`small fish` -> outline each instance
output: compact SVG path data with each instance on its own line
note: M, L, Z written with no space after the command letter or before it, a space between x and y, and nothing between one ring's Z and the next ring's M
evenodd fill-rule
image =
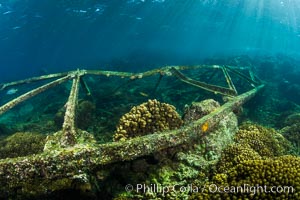
M78 10L75 9L71 10L75 13L87 13L87 11L85 10L80 10L82 9Z
M13 30L20 29L22 27L18 26L16 26L12 28Z
M150 96L149 95L143 92L139 92L140 95L146 97Z
M6 15L12 13L14 11L7 11L1 14Z
M11 95L16 93L18 90L19 89L12 88L10 89L6 92L7 95Z

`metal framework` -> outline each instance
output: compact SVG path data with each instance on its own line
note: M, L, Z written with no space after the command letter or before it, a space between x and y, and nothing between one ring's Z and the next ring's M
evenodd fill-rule
M51 82L30 91L8 102L0 107L0 115L22 102L46 90L56 86L68 80L72 80L73 82L67 103L62 130L54 134L58 137L57 142L59 147L53 151L45 146L45 151L40 154L11 159L9 158L0 160L0 183L6 185L12 184L17 182L21 185L25 180L33 180L37 177L47 180L55 180L59 178L67 178L74 177L74 170L84 172L87 168L90 172L97 167L120 161L130 160L168 148L188 143L213 129L224 117L234 110L238 109L241 105L254 96L264 85L255 77L250 70L248 75L242 72L236 67L213 65L200 65L196 66L169 66L140 73L136 73L94 70L77 70L64 73L51 74L8 83L0 84L0 90L4 90L14 86L49 79L57 79ZM113 76L128 78L131 81L158 74L159 78L155 84L154 90L156 90L164 76L174 76L185 83L220 95L232 97L229 101L210 114L196 121L177 130L161 132L140 137L121 142L112 142L104 144L88 143L79 143L79 138L90 133L76 129L75 119L76 115L76 105L78 100L79 84L83 87L86 93L90 96L91 92L83 77L88 75ZM183 70L203 69L218 69L222 71L229 87L226 87L210 84L196 80L184 75ZM239 77L250 85L253 89L239 95L230 75L229 72ZM205 124L209 124L208 130L203 131L201 128ZM47 137L49 143L51 137Z

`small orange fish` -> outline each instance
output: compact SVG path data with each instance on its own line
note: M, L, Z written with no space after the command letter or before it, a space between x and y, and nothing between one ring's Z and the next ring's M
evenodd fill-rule
M208 122L206 122L202 125L201 129L204 133L205 132L207 131L209 127Z

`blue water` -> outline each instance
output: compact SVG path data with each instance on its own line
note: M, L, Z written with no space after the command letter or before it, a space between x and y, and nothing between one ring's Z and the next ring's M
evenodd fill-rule
M15 104L13 99L50 81L45 80L28 84L13 85L2 90L3 83L41 75L78 69L96 69L140 72L166 65L176 65L211 64L249 66L266 86L263 90L254 97L240 109L235 109L239 122L249 121L274 128L290 141L296 154L300 154L299 124L300 100L300 0L36 0L0 0L0 108L5 111L8 106L4 103ZM274 183L274 178L269 176L268 167L273 156L279 155L280 145L288 146L280 136L276 134L276 139L265 140L264 131L256 129L249 131L253 134L260 133L250 143L245 136L245 149L236 140L233 150L242 151L240 155L234 156L228 151L216 166L217 153L229 143L232 130L236 129L235 122L228 122L230 114L221 121L212 137L205 131L214 129L218 121L212 120L212 128L209 120L202 125L199 139L187 144L182 144L177 140L178 134L170 138L169 143L178 146L161 150L150 155L146 154L158 142L153 140L157 135L148 138L153 144L145 144L145 151L140 154L145 156L129 162L110 164L106 166L95 165L99 159L88 158L96 146L89 143L88 133L84 132L88 139L86 147L80 143L81 153L71 149L55 151L53 159L44 157L48 151L31 165L30 160L21 158L11 162L4 168L7 160L1 161L0 184L0 199L23 199L32 195L44 199L82 198L87 199L106 199L115 197L121 199L134 195L133 199L143 193L125 192L126 186L133 186L137 182L165 186L178 180L177 189L185 183L193 192L185 190L176 198L184 198L187 192L194 196L194 183L204 191L204 180L212 183L220 178L224 184L238 175L232 170L249 169L240 175L246 176L252 164L246 159L238 162L245 152L250 152L250 160L261 156L266 160L264 183ZM185 116L185 111L194 112L187 106L194 102L213 98L222 104L231 99L191 86L198 81L221 87L235 87L239 95L253 88L253 85L228 69L234 83L230 85L229 79L223 76L226 70L207 69L184 72L190 82L190 86L167 73L149 77L133 76L129 78L91 75L81 76L81 86L87 85L92 95L87 95L84 87L80 87L75 119L76 137L83 132L76 131L81 129L93 135L100 144L112 142L116 128L122 119L126 119L128 124L133 124L130 118L137 117L133 122L146 122L143 111L128 118L122 116L136 106L153 98L175 106L180 116ZM73 131L66 122L75 113L70 113L69 107L75 98L68 99L72 82L69 80L7 110L0 118L0 159L33 154L44 150L30 151L38 146L29 139L5 139L18 132L22 134L41 133L45 137L63 129L63 137ZM111 158L129 159L130 155L140 156L136 154L117 152L122 143L115 146L99 147L101 155L105 159L102 163L109 163ZM278 174L286 173L284 177L291 177L300 172L284 170L291 166L281 164L285 159L273 162L284 168ZM163 116L157 117L157 107L147 122L157 130L157 125L151 125L152 121L164 118L169 110L164 110ZM244 183L250 187L253 176L241 177L233 184ZM226 135L225 141L216 140L218 132ZM296 176L295 181L285 183L297 188L299 181ZM264 151L259 152L256 148L251 149L254 143L262 147ZM277 193L291 199L299 194L281 194ZM190 119L184 124L189 126L200 125L199 121L190 125ZM263 196L278 197L275 193L264 194L260 192ZM181 129L188 134L190 130L195 134L198 130L190 129ZM174 197L170 189L170 195L166 193L165 198ZM237 195L245 199L248 192ZM152 192L148 192L144 198L150 197ZM208 110L216 110L210 104ZM143 149L131 142L131 146ZM28 180L36 174L36 180ZM67 172L65 177L59 175L63 172ZM67 159L78 159L69 163ZM146 125L138 125L142 130ZM235 163L238 168L230 168ZM244 69L242 74L249 75ZM142 132L149 131L147 126ZM232 162L226 155L232 156ZM172 136L168 134L159 138ZM215 175L223 170L223 174ZM65 159L60 165L60 160Z
M300 44L300 4L298 0L226 0L222 1L210 0L106 0L99 1L91 0L62 0L58 1L50 0L1 0L0 5L0 83L48 73L66 71L77 68L98 69L107 69L131 71L141 71L163 65L178 64L191 64L200 63L205 58L221 55L236 55L240 54L255 55L259 54L270 55L281 53L295 57L299 56Z

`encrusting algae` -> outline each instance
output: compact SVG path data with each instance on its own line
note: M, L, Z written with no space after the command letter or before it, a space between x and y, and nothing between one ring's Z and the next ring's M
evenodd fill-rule
M0 141L0 159L7 158L13 158L17 157L26 156L33 154L41 153L43 150L46 140L46 136L41 134L28 132L18 132L1 140Z
M300 156L300 113L289 115L285 121L285 124L286 126L280 130L280 133L292 143L293 147L293 153L299 156Z

